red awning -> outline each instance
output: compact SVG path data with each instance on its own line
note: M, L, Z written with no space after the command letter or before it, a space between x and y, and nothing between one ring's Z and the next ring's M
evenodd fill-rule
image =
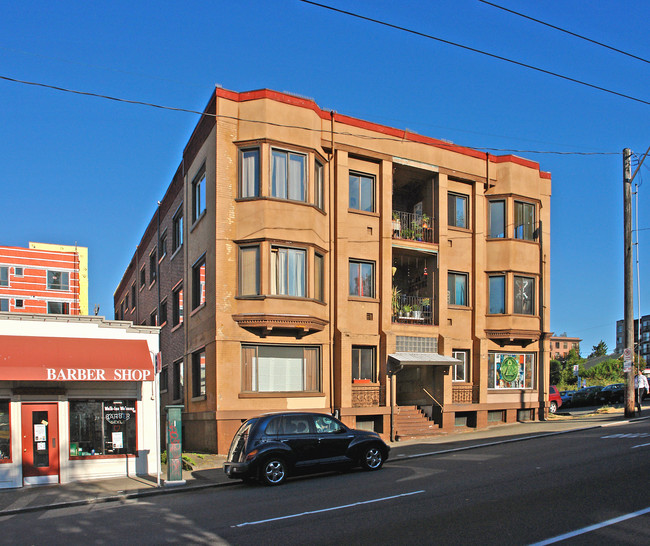
M143 340L121 339L68 338L25 336L0 336L0 380L29 381L152 381L154 377L154 368L147 342Z

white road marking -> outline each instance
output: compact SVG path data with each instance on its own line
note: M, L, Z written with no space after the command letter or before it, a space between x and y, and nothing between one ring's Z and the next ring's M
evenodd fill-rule
M645 443L647 444L643 444L632 446L631 450L632 449L640 447L643 447L650 446L650 443Z
M637 517L645 514L650 513L650 507L632 513L623 515L612 519L564 534L529 545L532 546L543 546L555 543L587 533L605 527L619 523L623 521Z
M262 520L240 523L241 524L232 525L231 527L235 528L266 523L310 515L349 508L362 505L386 501L408 496L424 493L424 490L419 490L417 491L386 497L364 501L360 501L355 503L333 507L323 509L304 512Z

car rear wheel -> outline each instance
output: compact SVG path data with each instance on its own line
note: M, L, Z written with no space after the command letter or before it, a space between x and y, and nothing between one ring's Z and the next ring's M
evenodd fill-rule
M376 446L370 446L362 451L361 465L364 469L372 471L380 469L384 461L384 457L382 451Z
M282 459L273 457L265 461L261 468L260 475L261 480L265 485L274 486L279 485L285 481L287 474L286 464Z
M553 414L557 412L558 406L556 401L551 401L550 403L549 412Z

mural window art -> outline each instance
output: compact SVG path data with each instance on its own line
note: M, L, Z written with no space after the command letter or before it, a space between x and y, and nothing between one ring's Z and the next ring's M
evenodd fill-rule
M531 353L490 353L488 360L488 388L509 389L528 389L533 388L533 374L535 359L535 355Z

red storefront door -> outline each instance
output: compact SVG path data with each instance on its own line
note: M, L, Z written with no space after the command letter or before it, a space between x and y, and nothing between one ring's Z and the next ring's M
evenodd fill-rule
M23 479L25 483L34 484L59 483L59 446L58 423L58 412L57 403L44 403L40 404L22 403L22 443Z

